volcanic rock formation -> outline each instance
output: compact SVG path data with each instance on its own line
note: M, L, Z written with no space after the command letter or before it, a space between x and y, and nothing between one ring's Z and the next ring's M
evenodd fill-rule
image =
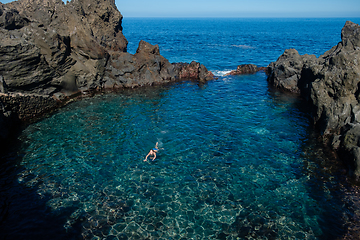
M324 139L330 144L333 149L338 150L340 156L350 167L350 175L360 178L360 25L348 21L343 28L341 34L342 41L318 58L313 55L301 55L294 49L287 50L281 55L277 61L269 65L270 73L268 77L268 82L272 85L283 90L301 94L312 105L312 114L315 126L320 129Z
M239 65L236 70L234 70L226 74L225 76L236 75L253 74L254 74L260 71L266 71L266 68L262 67L259 67L253 64L241 64L243 65Z
M134 55L127 53L127 41L122 32L122 16L116 7L114 0L73 0L66 4L61 0L21 0L5 4L0 3L0 124L6 129L7 118L11 115L20 120L30 119L40 115L56 107L74 94L84 93L109 88L134 87L172 81L187 77L183 72L193 71L197 74L190 76L198 80L210 80L213 76L203 65L197 64L172 64L160 54L159 46L140 41L138 50ZM0 138L4 139L5 134L0 134Z

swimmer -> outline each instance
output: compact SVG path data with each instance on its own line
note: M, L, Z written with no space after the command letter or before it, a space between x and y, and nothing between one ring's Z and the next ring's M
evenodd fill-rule
M154 161L156 158L156 154L159 150L158 146L158 142L157 142L154 148L150 150L144 161L144 162L148 160L147 159L151 154L153 157L152 161Z

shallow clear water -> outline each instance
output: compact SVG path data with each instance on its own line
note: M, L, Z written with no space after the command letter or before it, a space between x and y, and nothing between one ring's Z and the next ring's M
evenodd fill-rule
M25 169L18 174L18 181L23 185L36 186L39 197L49 196L46 204L51 210L67 213L65 227L70 229L80 221L82 228L81 233L88 238L95 236L100 237L110 235L132 239L207 238L226 236L230 239L238 237L251 237L265 239L287 239L295 236L300 239L315 239L331 232L333 236L339 233L322 225L328 221L324 212L333 207L335 216L342 206L332 201L329 186L319 192L312 192L310 184L313 172L306 169L305 164L313 164L304 153L309 132L307 115L299 109L299 99L283 96L268 90L264 73L254 75L223 78L203 85L193 82L187 82L161 87L125 91L121 93L98 96L71 104L54 115L25 129L21 137L23 144L21 165ZM157 141L161 149L155 162L143 162L144 157ZM336 186L335 182L329 181L330 187Z
M304 103L300 99L268 89L265 73L252 75L223 77L204 84L188 81L161 86L124 90L74 102L49 117L27 127L19 138L19 146L2 160L0 178L1 199L0 229L5 239L61 239L313 239L332 239L343 236L353 220L357 218L356 209L349 199L353 197L342 181L338 166L317 146ZM198 48L197 54L214 70L223 71L236 65L226 53L232 52L223 47L224 52L221 60L211 60L209 50L188 42L182 61L186 61L191 52ZM254 54L255 63L261 64L273 58L277 53L259 50L259 45L239 41L239 45L251 46L256 48L240 48L240 54ZM145 155L159 141L160 151L155 161L144 162ZM177 50L168 52L173 61L182 48L174 46ZM140 26L137 31L147 33L136 18L131 23ZM171 36L171 20L168 32L161 36ZM319 43L312 48L322 49L323 45ZM264 45L269 44L258 33ZM182 27L194 27L183 22ZM172 46L171 39L163 42ZM143 20L143 26L148 26L148 21ZM251 24L265 27L264 23ZM162 40L159 36L153 36L155 40Z

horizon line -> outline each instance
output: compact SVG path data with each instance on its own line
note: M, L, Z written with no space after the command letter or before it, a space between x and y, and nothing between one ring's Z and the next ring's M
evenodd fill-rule
M121 13L124 19L125 18L168 18L177 19L175 18L181 19L210 18L215 19L219 18L223 18L244 19L254 18L263 19L340 19L353 18L360 19L360 16L340 16L336 17L328 16L317 17L311 16L313 17L307 16L293 16L295 17L287 16L282 16L284 17L278 16L267 16L263 17L259 16L243 16L245 17L238 16L240 17L232 16L215 16L217 17L211 16L161 16L126 16Z

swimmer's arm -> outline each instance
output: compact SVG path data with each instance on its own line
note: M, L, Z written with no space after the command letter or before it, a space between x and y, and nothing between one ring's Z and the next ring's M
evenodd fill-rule
M146 157L144 161L147 161L148 156L150 155L151 151L150 151Z

